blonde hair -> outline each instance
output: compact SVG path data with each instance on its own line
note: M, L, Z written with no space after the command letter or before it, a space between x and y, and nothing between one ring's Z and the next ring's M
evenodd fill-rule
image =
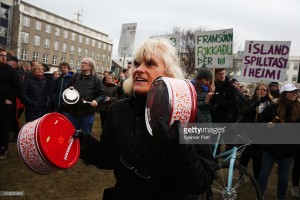
M35 68L41 67L43 70L44 72L44 68L42 64L36 64L32 67L32 71L35 71L37 69Z
M149 61L154 57L161 60L165 65L166 67L166 71L165 71L168 77L180 79L184 79L185 74L184 73L180 67L176 50L169 42L169 41L163 38L152 38L148 39L142 43L140 45L137 49L134 54L134 61L141 63L144 61ZM126 94L131 94L133 90L133 79L132 74L130 69L130 74L129 78L124 81L123 88Z

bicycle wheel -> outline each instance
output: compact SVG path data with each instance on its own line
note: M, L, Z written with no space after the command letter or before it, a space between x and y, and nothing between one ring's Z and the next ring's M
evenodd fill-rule
M262 200L262 196L259 189L258 185L253 176L242 166L234 164L233 175L231 190L227 191L228 179L229 163L219 163L215 168L216 176L211 186L212 198L214 200Z

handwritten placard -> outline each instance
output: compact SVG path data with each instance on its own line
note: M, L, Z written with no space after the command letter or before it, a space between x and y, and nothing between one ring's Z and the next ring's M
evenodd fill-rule
M209 68L233 68L233 29L225 29L223 30L203 32L197 32L195 35L195 68L198 69L204 65Z
M168 34L166 35L152 36L149 38L155 38L159 37L164 38L168 40L169 40L170 44L177 49L178 52L180 52L181 42L181 38L180 34Z
M285 80L288 61L291 42L289 41L246 41L242 66L241 77L244 81L251 82L258 82L263 81L268 82L273 81L280 82L284 82Z

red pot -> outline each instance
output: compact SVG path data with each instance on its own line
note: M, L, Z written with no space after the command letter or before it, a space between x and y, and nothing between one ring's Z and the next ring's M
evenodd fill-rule
M78 160L80 152L80 144L78 139L74 139L72 136L74 133L75 129L73 125L64 115L57 113L53 112L45 115L44 116L33 121L25 124L20 131L17 143L19 153L21 157L27 166L32 170L37 173L42 174L49 174L57 170L69 168L75 164Z

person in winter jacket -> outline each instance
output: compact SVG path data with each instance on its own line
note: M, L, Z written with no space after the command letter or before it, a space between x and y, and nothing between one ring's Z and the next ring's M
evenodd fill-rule
M211 115L210 111L213 106L214 106L214 102L212 102L212 98L214 94L215 88L214 84L212 84L213 73L207 68L203 67L198 71L195 81L195 86L197 93L197 98L198 108L203 118L203 122L206 123L212 123Z
M264 194L267 188L268 178L272 169L274 162L277 161L278 165L278 174L277 195L277 199L285 199L285 196L288 185L289 172L293 163L294 157L297 151L297 146L290 144L272 144L268 145L264 145L262 148L262 164L261 169L258 180L258 183L261 190L262 194ZM264 109L261 114L261 118L263 122L268 122L270 127L274 122L283 123L300 123L300 105L299 96L297 92L298 90L293 84L287 83L280 88L280 95L277 103L270 105Z
M81 65L81 73L75 74L70 82L69 87L71 89L76 89L80 96L80 100L76 104L68 105L65 114L67 117L73 124L77 130L81 130L89 134L93 133L92 132L92 127L94 120L95 114L95 110L100 102L104 102L105 98L103 91L103 87L101 81L95 73L95 61L91 58L83 58Z
M109 73L106 77L106 79L103 87L104 89L105 100L104 102L100 102L98 108L100 112L101 124L101 126L103 126L109 110L112 103L116 102L118 99L116 89L117 89L117 85L113 80L113 76L110 74Z
M38 64L33 67L33 69L32 74L29 74L25 79L22 86L22 94L21 99L25 106L25 119L26 123L34 120L41 117L45 114L49 112L50 95L49 90L49 84L48 79L44 76L44 72L42 64Z
M57 112L62 113L62 114L67 111L65 103L63 100L62 93L63 95L64 90L68 88L72 79L73 73L70 73L70 67L69 63L65 62L61 62L59 66L59 68L61 72L61 76L59 76L56 80L55 78L53 93L53 97L54 111Z
M241 119L238 120L239 123L258 123L262 122L261 115L261 114L265 108L273 103L273 99L271 95L270 91L267 85L263 84L261 84L255 88L253 96L249 103L249 105L245 106L241 111ZM246 168L247 168L249 161L252 156L253 159L252 165L253 167L253 173L255 178L258 179L261 168L261 145L253 144L247 146L246 147L242 153L240 159L240 164Z
M81 144L81 152L80 157L91 164L103 169L113 169L116 180L115 188L105 189L103 199L123 200L174 199L183 200L198 199L211 183L211 172L204 159L212 160L212 154L210 145L197 145L179 144L179 136L180 122L176 120L170 128L163 119L151 119L157 121L152 130L153 135L152 137L148 131L145 120L145 108L147 96L151 85L156 78L160 76L183 79L184 75L179 66L175 50L167 40L162 38L151 38L142 43L138 49L134 57L134 68L130 76L124 83L124 90L130 97L116 102L112 105L105 122L100 142L89 135L79 131L74 134L75 138L79 137Z
M0 47L0 159L6 158L7 153L8 149L9 139L9 131L11 123L12 118L15 114L15 108L14 107L16 98L21 96L21 80L17 72L11 66L7 64L7 52L5 48Z

